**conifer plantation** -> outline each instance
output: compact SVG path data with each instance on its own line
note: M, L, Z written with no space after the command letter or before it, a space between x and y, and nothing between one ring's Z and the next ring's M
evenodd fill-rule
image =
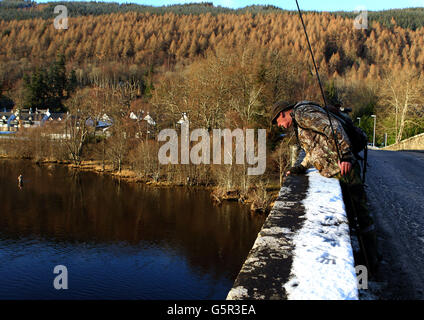
M214 7L208 3L157 8L133 5L65 2L70 16L67 30L55 30L53 8L59 3L39 4L23 1L2 1L0 7L0 107L12 101L15 108L46 107L56 111L80 112L84 117L98 121L105 113L114 118L114 127L109 137L91 131L90 127L84 128L87 134L79 134L80 146L71 158L65 144L34 156L45 158L100 160L118 170L129 168L146 180L221 186L218 197L235 189L238 195L254 192L263 202L255 204L259 207L267 205L266 185L278 179L278 174L287 163L287 155L282 156L293 139L285 139L283 149L275 137L282 133L268 125L270 106L277 100L321 100L312 64L299 18L295 12L284 11L272 6L257 6L236 10ZM353 108L351 116L355 123L361 118L361 126L372 139L373 114L377 115L377 145L381 145L387 132L389 144L424 132L424 44L423 9L408 9L370 13L368 29L355 29L353 13L305 13L304 18L328 99L333 104ZM260 178L244 178L245 167L235 166L162 166L157 163L157 144L154 137L161 128L176 128L183 111L189 115L191 128L268 128L269 155L266 175ZM157 124L154 128L144 121L134 121L129 118L131 112L141 112L151 115ZM32 135L24 130L18 134Z

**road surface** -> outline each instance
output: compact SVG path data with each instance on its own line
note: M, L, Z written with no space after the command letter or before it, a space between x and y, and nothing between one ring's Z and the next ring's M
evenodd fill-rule
M416 152L404 152L373 150L369 150L369 165L366 184L370 210L375 216L380 251L383 257L376 279L377 286L373 289L370 283L370 289L381 299L424 299L424 153Z

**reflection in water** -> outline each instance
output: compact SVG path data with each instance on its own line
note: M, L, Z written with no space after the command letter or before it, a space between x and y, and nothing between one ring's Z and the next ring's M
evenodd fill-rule
M40 167L24 161L0 161L1 194L0 235L0 298L65 298L166 299L223 299L230 288L265 218L253 215L235 203L225 203L220 207L213 206L208 191L182 188L152 188L138 184L128 184L109 177L90 173L80 173L60 166ZM59 291L53 289L53 267L59 264L67 265L69 274L69 290ZM16 177L20 174L25 178L25 186L16 186Z

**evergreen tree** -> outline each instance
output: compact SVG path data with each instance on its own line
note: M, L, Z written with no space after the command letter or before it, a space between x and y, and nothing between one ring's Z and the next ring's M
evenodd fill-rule
M76 78L76 74L73 69L68 77L66 71L64 54L59 54L56 59L48 69L40 68L34 71L31 76L27 75L24 76L24 87L26 91L24 106L34 108L48 108L53 111L64 111L63 101L68 98L75 90L77 82Z

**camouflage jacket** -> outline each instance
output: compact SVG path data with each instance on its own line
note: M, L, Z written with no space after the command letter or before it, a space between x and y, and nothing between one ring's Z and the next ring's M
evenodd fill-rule
M328 117L324 110L314 105L301 105L293 110L291 114L295 125L298 131L298 139L301 147L305 150L306 155L301 164L305 167L310 167L312 164L324 177L332 177L341 172L338 163L337 150L335 144ZM350 148L350 142L348 137L339 121L332 117L331 120L338 143L340 153L343 161L348 161L353 163L355 160Z

